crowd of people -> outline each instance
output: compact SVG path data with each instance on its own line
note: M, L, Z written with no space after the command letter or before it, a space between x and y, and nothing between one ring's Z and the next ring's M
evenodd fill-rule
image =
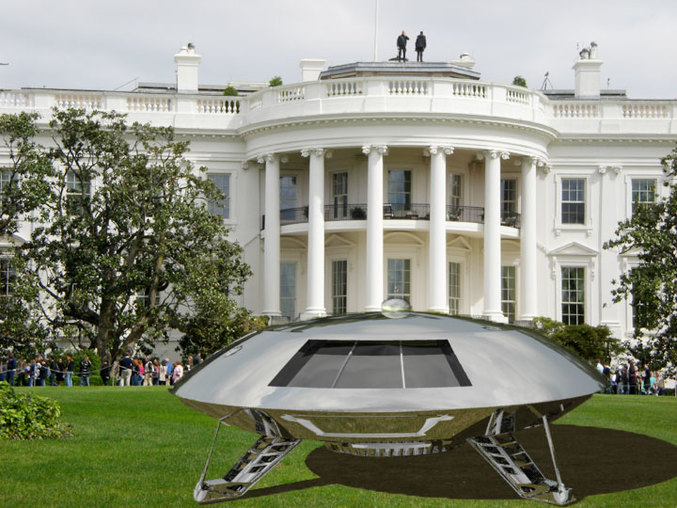
M87 355L76 362L71 354L65 354L57 358L53 355L38 355L31 360L15 357L12 352L5 358L0 358L0 381L6 381L13 386L73 386L73 376L79 377L79 386L90 386L90 378L92 374L92 363ZM127 353L123 358L110 364L107 360L102 360L99 375L104 385L133 386L145 386L172 385L188 371L201 363L200 355L189 356L184 364L179 361L171 362L167 359L144 357L132 357Z
M598 360L597 361L596 369L601 373L606 376L610 384L607 393L617 394L662 395L665 393L665 379L662 371L652 371L646 363L641 366L630 359L627 364L621 364L614 369Z

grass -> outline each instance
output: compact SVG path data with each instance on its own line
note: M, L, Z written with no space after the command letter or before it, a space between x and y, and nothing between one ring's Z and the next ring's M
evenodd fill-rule
M163 388L76 387L71 389L46 387L35 390L61 402L66 423L72 424L72 438L51 441L0 441L0 505L109 507L153 505L168 506L197 506L192 499L192 491L202 469L215 427L215 421L184 406ZM554 430L557 449L570 463L561 465L563 475L594 477L596 471L601 480L581 489L573 483L574 494L584 498L575 506L586 507L651 506L675 508L677 502L677 448L668 444L677 445L677 399L672 397L606 396L599 394L558 422ZM330 455L315 442L304 441L242 500L231 501L233 507L283 506L340 507L386 506L391 507L495 507L542 506L516 498L481 459L471 469L467 487L461 477L439 471L426 472L431 483L449 483L447 494L435 497L434 490L410 491L405 480L410 471L396 471L389 477L370 475L371 462L409 459L368 459ZM256 436L233 428L222 431L228 443L221 443L208 479L224 474L255 440ZM627 490L632 484L619 475L628 445L636 437L638 463L630 463L639 471L647 466L647 458L640 455L652 443L657 446L651 454L658 461L648 460L658 473L656 480L642 483L645 487ZM587 460L585 450L572 452L564 434L565 429L576 431L572 435L587 436L594 456ZM366 468L359 478L338 472L338 484L331 473L337 472L335 456L340 464L353 464ZM599 436L611 436L603 449L611 452L609 457L595 449ZM570 426L601 427L624 432L577 429ZM398 474L402 474L402 488L397 488ZM454 460L454 451L442 455ZM425 495L405 495L402 491Z

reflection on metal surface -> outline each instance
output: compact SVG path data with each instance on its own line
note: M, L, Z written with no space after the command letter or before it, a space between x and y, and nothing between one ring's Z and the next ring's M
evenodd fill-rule
M205 361L172 390L186 404L226 423L260 434L261 438L223 478L205 481L207 466L195 490L195 499L203 503L240 497L302 439L322 440L330 451L368 457L390 457L428 454L447 451L468 440L521 497L563 505L573 499L562 481L555 461L552 440L548 439L558 481L547 480L513 436L514 431L533 426L544 426L549 437L548 422L562 416L605 387L605 381L596 370L533 331L468 319L396 310L398 319L389 319L380 313L328 318L268 329L248 337Z
M375 433L352 433L324 432L308 419L301 418L290 415L283 415L281 418L287 421L297 423L314 433L318 438L339 438L343 439L347 438L358 439L370 438L389 439L395 439L419 437L424 437L429 430L440 422L453 420L453 416L445 415L435 417L427 418L421 428L416 432L406 433L408 432L390 433L379 432Z

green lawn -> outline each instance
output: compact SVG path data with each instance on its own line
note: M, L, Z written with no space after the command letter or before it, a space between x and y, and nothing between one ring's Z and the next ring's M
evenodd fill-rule
M0 506L194 506L191 493L202 469L215 427L215 421L184 406L163 388L130 387L50 388L34 389L61 402L65 421L72 425L72 438L53 441L16 442L0 441ZM230 502L232 506L340 507L347 506L409 507L430 506L487 507L546 506L519 499L475 453L462 447L445 454L428 457L378 459L333 455L315 442L304 442L252 490L246 498ZM677 400L673 397L597 396L558 422L553 431L563 478L581 500L576 507L677 507ZM208 478L220 477L247 450L257 436L227 427ZM540 430L526 431L524 445L548 474L547 453Z

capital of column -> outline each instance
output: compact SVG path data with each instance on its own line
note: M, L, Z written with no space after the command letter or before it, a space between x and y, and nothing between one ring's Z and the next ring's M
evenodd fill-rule
M364 145L363 144L362 149L363 154L367 155L373 152L375 153L379 153L381 155L387 155L388 151L388 147L385 145Z
M312 156L318 157L322 157L331 158L332 156L332 152L323 148L317 147L310 147L308 148L303 148L301 151L301 156L305 158Z
M430 155L435 155L438 153L443 153L446 155L452 155L454 152L454 147L447 145L430 145L425 151Z
M267 163L271 163L279 160L280 159L279 155L272 153L268 153L270 154L263 154L258 156L256 161L260 164Z
M600 175L602 175L606 174L608 170L612 170L616 176L617 175L620 174L621 170L622 170L622 166L618 165L599 165L598 167L598 171Z
M489 151L485 152L487 156L493 159L496 159L500 157L500 158L504 160L508 160L510 157L510 153L506 151L494 150L487 150Z

